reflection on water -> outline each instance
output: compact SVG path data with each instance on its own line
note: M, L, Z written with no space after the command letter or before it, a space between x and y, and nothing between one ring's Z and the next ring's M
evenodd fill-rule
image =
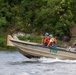
M9 62L9 64L14 65L25 64L32 64L41 63L38 61L20 61L22 62L18 61L16 62Z
M0 55L0 75L52 75L50 74L55 75L76 75L76 60L60 60L56 58L56 59L45 58L35 59L31 58L33 59L29 59L25 57L18 52L7 52L9 51L2 52L1 50Z

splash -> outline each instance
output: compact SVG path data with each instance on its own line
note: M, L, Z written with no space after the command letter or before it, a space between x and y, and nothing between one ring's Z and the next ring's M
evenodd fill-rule
M61 60L57 58L56 59L48 58L43 58L45 57L41 58L38 60L42 63L75 63L76 65L76 60Z

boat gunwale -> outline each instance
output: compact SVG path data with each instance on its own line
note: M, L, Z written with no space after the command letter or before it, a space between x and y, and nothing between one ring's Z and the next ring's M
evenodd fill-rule
M30 42L26 42L18 40L10 40L10 41L19 43L27 45L35 46L44 48L49 49L48 47L43 47L43 46L38 44L34 44ZM59 50L60 51L72 53L76 54L76 52L68 51L64 49L60 49L56 48L55 50ZM51 49L52 49L52 48L51 47Z

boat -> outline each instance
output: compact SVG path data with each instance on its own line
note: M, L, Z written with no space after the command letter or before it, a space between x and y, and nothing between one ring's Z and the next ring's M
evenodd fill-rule
M76 60L76 51L69 50L66 48L62 48L58 47L55 49L49 48L47 47L43 47L43 45L38 43L33 43L28 41L28 42L20 40L15 36L8 35L7 38L7 46L14 46L20 53L26 57L31 58L39 58L43 57L48 58L54 58L63 59L64 60L65 59Z

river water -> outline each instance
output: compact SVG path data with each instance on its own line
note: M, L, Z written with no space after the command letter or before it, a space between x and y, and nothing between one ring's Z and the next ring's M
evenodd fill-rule
M0 52L0 75L76 75L76 60L60 60L56 58L56 59L45 58L35 59L34 58L30 59L27 58L22 55L18 52L17 51L15 52L3 51L5 52L1 51Z

